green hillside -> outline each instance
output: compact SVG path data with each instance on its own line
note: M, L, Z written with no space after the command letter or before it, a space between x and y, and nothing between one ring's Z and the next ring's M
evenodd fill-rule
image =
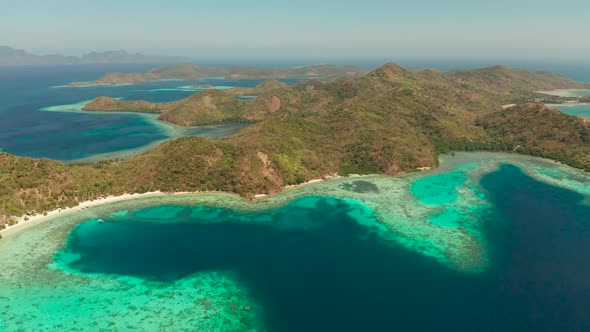
M329 175L366 174L373 173L393 175L416 171L419 167L437 167L439 153L451 150L472 150L479 149L517 152L549 157L590 171L590 125L581 119L566 115L538 104L528 104L502 109L502 103L521 99L529 89L578 86L578 83L550 74L539 74L494 67L468 74L461 72L442 73L433 71L411 72L391 63L359 78L350 78L328 83L313 80L267 90L252 101L240 101L221 91L206 91L177 102L158 104L102 99L96 100L87 107L101 106L102 110L130 110L161 113L162 120L184 125L190 125L239 120L255 122L251 126L228 138L217 140L188 137L164 143L148 153L124 161L107 161L96 164L66 165L56 161L29 159L0 152L0 213L2 222L8 222L11 217L73 205L80 201L108 195L159 190L171 192L179 191L216 190L234 192L247 197L262 193L276 193L285 186Z

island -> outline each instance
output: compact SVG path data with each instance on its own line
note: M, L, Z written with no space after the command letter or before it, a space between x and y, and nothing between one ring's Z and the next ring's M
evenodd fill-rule
M190 88L193 89L214 89L215 87L214 85L208 84L202 84L198 85L191 85Z
M98 97L83 107L84 111L120 112L159 113L158 119L164 122L185 127L214 124L225 122L253 122L263 119L265 115L277 111L281 106L281 101L275 96L291 91L288 85L272 80L264 82L253 88L233 88L225 91L217 90L207 90L178 101L165 103L151 103L144 101L126 101L108 97ZM260 96L256 101L251 103L234 98L231 96L246 96Z
M269 91L279 89L288 88L288 85L282 82L275 80L268 80L252 88L248 88L240 87L228 89L226 92L229 94L236 96L257 96Z
M187 63L191 61L188 57L166 56L155 56L145 55L137 53L133 54L123 50L118 50L99 52L91 52L78 56L69 56L60 54L42 55L33 54L24 50L14 48L7 46L0 46L0 66L44 65L62 65L95 64L169 64Z
M0 223L9 224L25 216L77 205L81 202L108 196L159 191L168 192L221 191L235 193L251 200L261 194L274 195L288 186L337 175L364 174L396 175L437 167L439 154L450 151L506 151L550 158L590 172L590 124L581 118L564 114L534 101L545 96L534 91L568 88L589 88L588 84L579 83L552 73L536 73L500 66L464 71L442 72L432 70L410 71L391 62L363 76L345 78L330 82L307 80L288 87L275 83L251 101L240 101L225 91L207 90L176 102L157 104L140 101L122 101L102 96L85 106L85 110L147 112L160 114L160 120L182 125L189 125L230 121L246 121L254 123L234 135L220 140L186 137L164 143L151 151L127 160L104 161L94 164L66 165L58 161L20 157L1 152Z
M261 80L296 78L321 78L329 81L347 77L358 77L366 74L368 70L354 66L346 66L324 65L309 66L294 68L286 68L272 69L243 66L225 67L208 67L187 64L155 68L143 73L108 73L101 78L95 81L85 82L73 82L67 85L71 87L129 84L175 79L178 80L196 80L208 77L225 77L233 79L263 79Z

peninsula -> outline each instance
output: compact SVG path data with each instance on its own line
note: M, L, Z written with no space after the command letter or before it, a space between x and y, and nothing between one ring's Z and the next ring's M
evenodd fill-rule
M264 82L253 88L233 88L225 91L217 90L206 90L179 101L164 103L151 103L144 101L126 101L108 97L99 97L84 106L83 110L88 111L113 112L120 112L159 113L158 120L181 126L190 126L207 125L224 122L254 122L263 119L266 115L277 111L281 106L281 101L270 92L280 94L284 91L291 91L288 85L274 80ZM251 103L234 98L231 96L256 96L266 94L255 102Z
M581 118L567 115L533 101L547 96L533 91L563 88L589 88L588 84L579 83L551 73L536 73L499 66L469 71L441 72L430 70L412 72L391 62L363 76L346 78L331 82L307 80L288 87L275 84L251 101L241 101L224 91L208 90L177 102L156 104L140 101L123 101L102 97L87 105L86 110L159 112L161 120L186 125L231 121L247 121L255 123L230 137L219 140L188 137L164 143L148 153L127 160L73 165L45 159L33 159L1 153L0 221L9 224L14 218L72 206L84 201L115 195L161 191L167 192L223 191L237 193L249 199L258 194L275 194L287 186L338 174L379 174L394 175L438 166L438 154L452 150L481 150L514 152L550 158L590 172L590 124ZM508 103L516 106L503 108Z
M266 80L275 79L298 78L320 78L326 80L334 80L347 77L358 77L366 74L369 70L354 66L319 65L294 68L272 69L240 66L232 67L206 67L187 64L152 69L144 73L108 73L101 78L95 81L85 82L73 82L68 85L72 87L103 85L128 84L157 81L169 79L188 80L196 80L207 77L225 77L233 79L261 79Z

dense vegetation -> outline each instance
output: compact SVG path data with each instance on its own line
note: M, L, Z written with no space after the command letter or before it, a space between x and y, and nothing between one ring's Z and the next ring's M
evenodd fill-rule
M241 119L256 123L235 135L221 140L212 140L190 137L164 143L152 151L128 160L79 165L64 165L60 162L26 158L0 153L0 216L5 223L15 216L75 205L80 201L126 192L219 190L238 193L246 197L261 193L276 193L286 185L334 174L375 173L395 175L437 165L437 154L451 150L488 150L513 151L549 157L590 171L589 124L578 118L566 115L537 104L528 104L502 109L504 103L517 103L527 96L537 98L538 94L526 92L528 88L543 89L581 87L578 83L563 78L496 67L471 73L410 72L394 64L388 64L360 78L349 78L334 82L304 81L291 87L277 86L264 91L253 101L240 101L221 91L206 91L177 102L160 104L103 100L108 105L128 111L131 105L143 111L160 112L166 121L184 121L189 124Z
M590 127L588 120L566 115L554 109L538 104L525 104L515 107L485 115L476 123L485 130L500 149L559 160L572 166L590 171Z

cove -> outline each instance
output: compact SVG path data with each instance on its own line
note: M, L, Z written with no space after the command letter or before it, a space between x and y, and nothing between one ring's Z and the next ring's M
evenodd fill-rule
M244 128L245 124L228 123L217 126L198 127L186 129L163 124L150 115L113 113L103 114L79 112L85 102L100 96L108 96L133 100L144 100L152 102L168 102L183 99L199 91L178 86L211 84L217 87L253 87L260 84L263 80L233 80L206 78L195 81L158 81L131 85L89 86L82 88L74 88L64 87L68 82L94 80L111 71L142 71L150 69L144 65L102 65L98 66L43 66L8 68L0 68L0 114L3 118L0 122L0 151L27 157L55 159L70 163L81 162L94 162L107 159L122 159L149 151L165 140L186 136L197 136L214 139L229 136ZM288 84L297 83L297 79L281 80ZM53 112L39 111L48 110Z
M575 104L571 105L549 105L552 107L566 114L576 116L582 117L590 119L590 104Z
M579 265L589 259L590 207L581 204L582 195L532 180L516 167L506 165L480 180L494 201L498 218L487 234L496 250L497 267L482 275L472 275L451 271L435 261L397 246L385 245L378 234L379 229L358 222L349 216L351 212L373 218L372 212L352 202L328 197L304 197L281 208L261 213L248 213L225 208L172 206L130 211L122 218L106 219L104 223L91 220L76 227L70 235L64 252L56 254L56 262L68 269L99 278L105 275L131 276L161 282L160 287L199 272L214 271L234 271L265 310L264 327L270 331L383 330L401 329L430 331L435 329L474 330L526 330L536 326L535 331L564 328L590 323L580 302L590 304L590 300L576 292L577 287L590 285L585 277L590 276L590 270ZM555 300L556 296L565 296L565 302ZM77 259L67 262L73 254Z
M101 278L111 275L132 276L158 282L158 288L200 272L215 271L229 271L236 274L264 310L264 328L270 331L385 330L403 327L418 330L433 330L443 322L483 323L493 324L493 313L471 305L471 297L490 297L480 290L481 277L472 277L450 270L433 260L399 247L384 244L376 228L360 224L349 216L350 211L370 216L371 212L353 203L328 197L305 197L278 209L252 214L229 209L202 207L162 207L128 212L124 218L105 219L103 223L91 220L76 227L69 236L66 248L55 256L56 262L62 269ZM425 311L429 313L429 320L420 319ZM251 303L240 303L240 308Z
M65 142L76 141L84 143L84 148L81 152L77 147L60 148L53 157L68 163L85 163L111 159L127 159L133 156L150 151L163 142L174 139L187 136L195 136L213 139L218 139L233 135L250 124L246 123L232 122L191 127L182 127L165 123L158 120L158 114L98 112L89 112L83 111L83 107L90 101L83 101L78 103L52 106L41 108L39 111L59 113L67 113L87 119L101 119L105 121L111 117L115 117L115 124L108 126L103 123L99 127L81 132L65 133L61 135L45 137L37 136L27 136L16 141L17 146L10 144L10 148L27 149L33 157L43 156L48 150L38 142L48 140L52 141L58 140L54 146L61 146ZM144 142L144 144L137 146L138 142ZM104 144L105 140L109 142L108 146ZM127 121L121 123L122 118ZM43 151L37 151L41 147Z
M584 290L590 289L590 270L585 267L590 247L588 195L575 190L589 183L587 174L539 159L502 154L476 153L442 157L441 167L435 171L400 178L380 177L344 178L294 189L254 205L227 195L161 198L116 204L82 212L77 216L44 223L0 240L0 330L66 329L90 325L100 329L175 329L245 331L357 331L361 330L552 331L588 330L590 322L584 310L590 303ZM464 183L452 187L456 200L440 205L426 204L410 190L418 181L440 182L440 175L461 171ZM451 263L476 255L482 247L488 258L483 269L470 270ZM429 219L448 210L461 212L456 225L436 224ZM436 248L446 248L442 256L428 254ZM430 189L449 193L449 186ZM461 240L466 242L459 248L452 248ZM469 235L479 242L466 241Z

